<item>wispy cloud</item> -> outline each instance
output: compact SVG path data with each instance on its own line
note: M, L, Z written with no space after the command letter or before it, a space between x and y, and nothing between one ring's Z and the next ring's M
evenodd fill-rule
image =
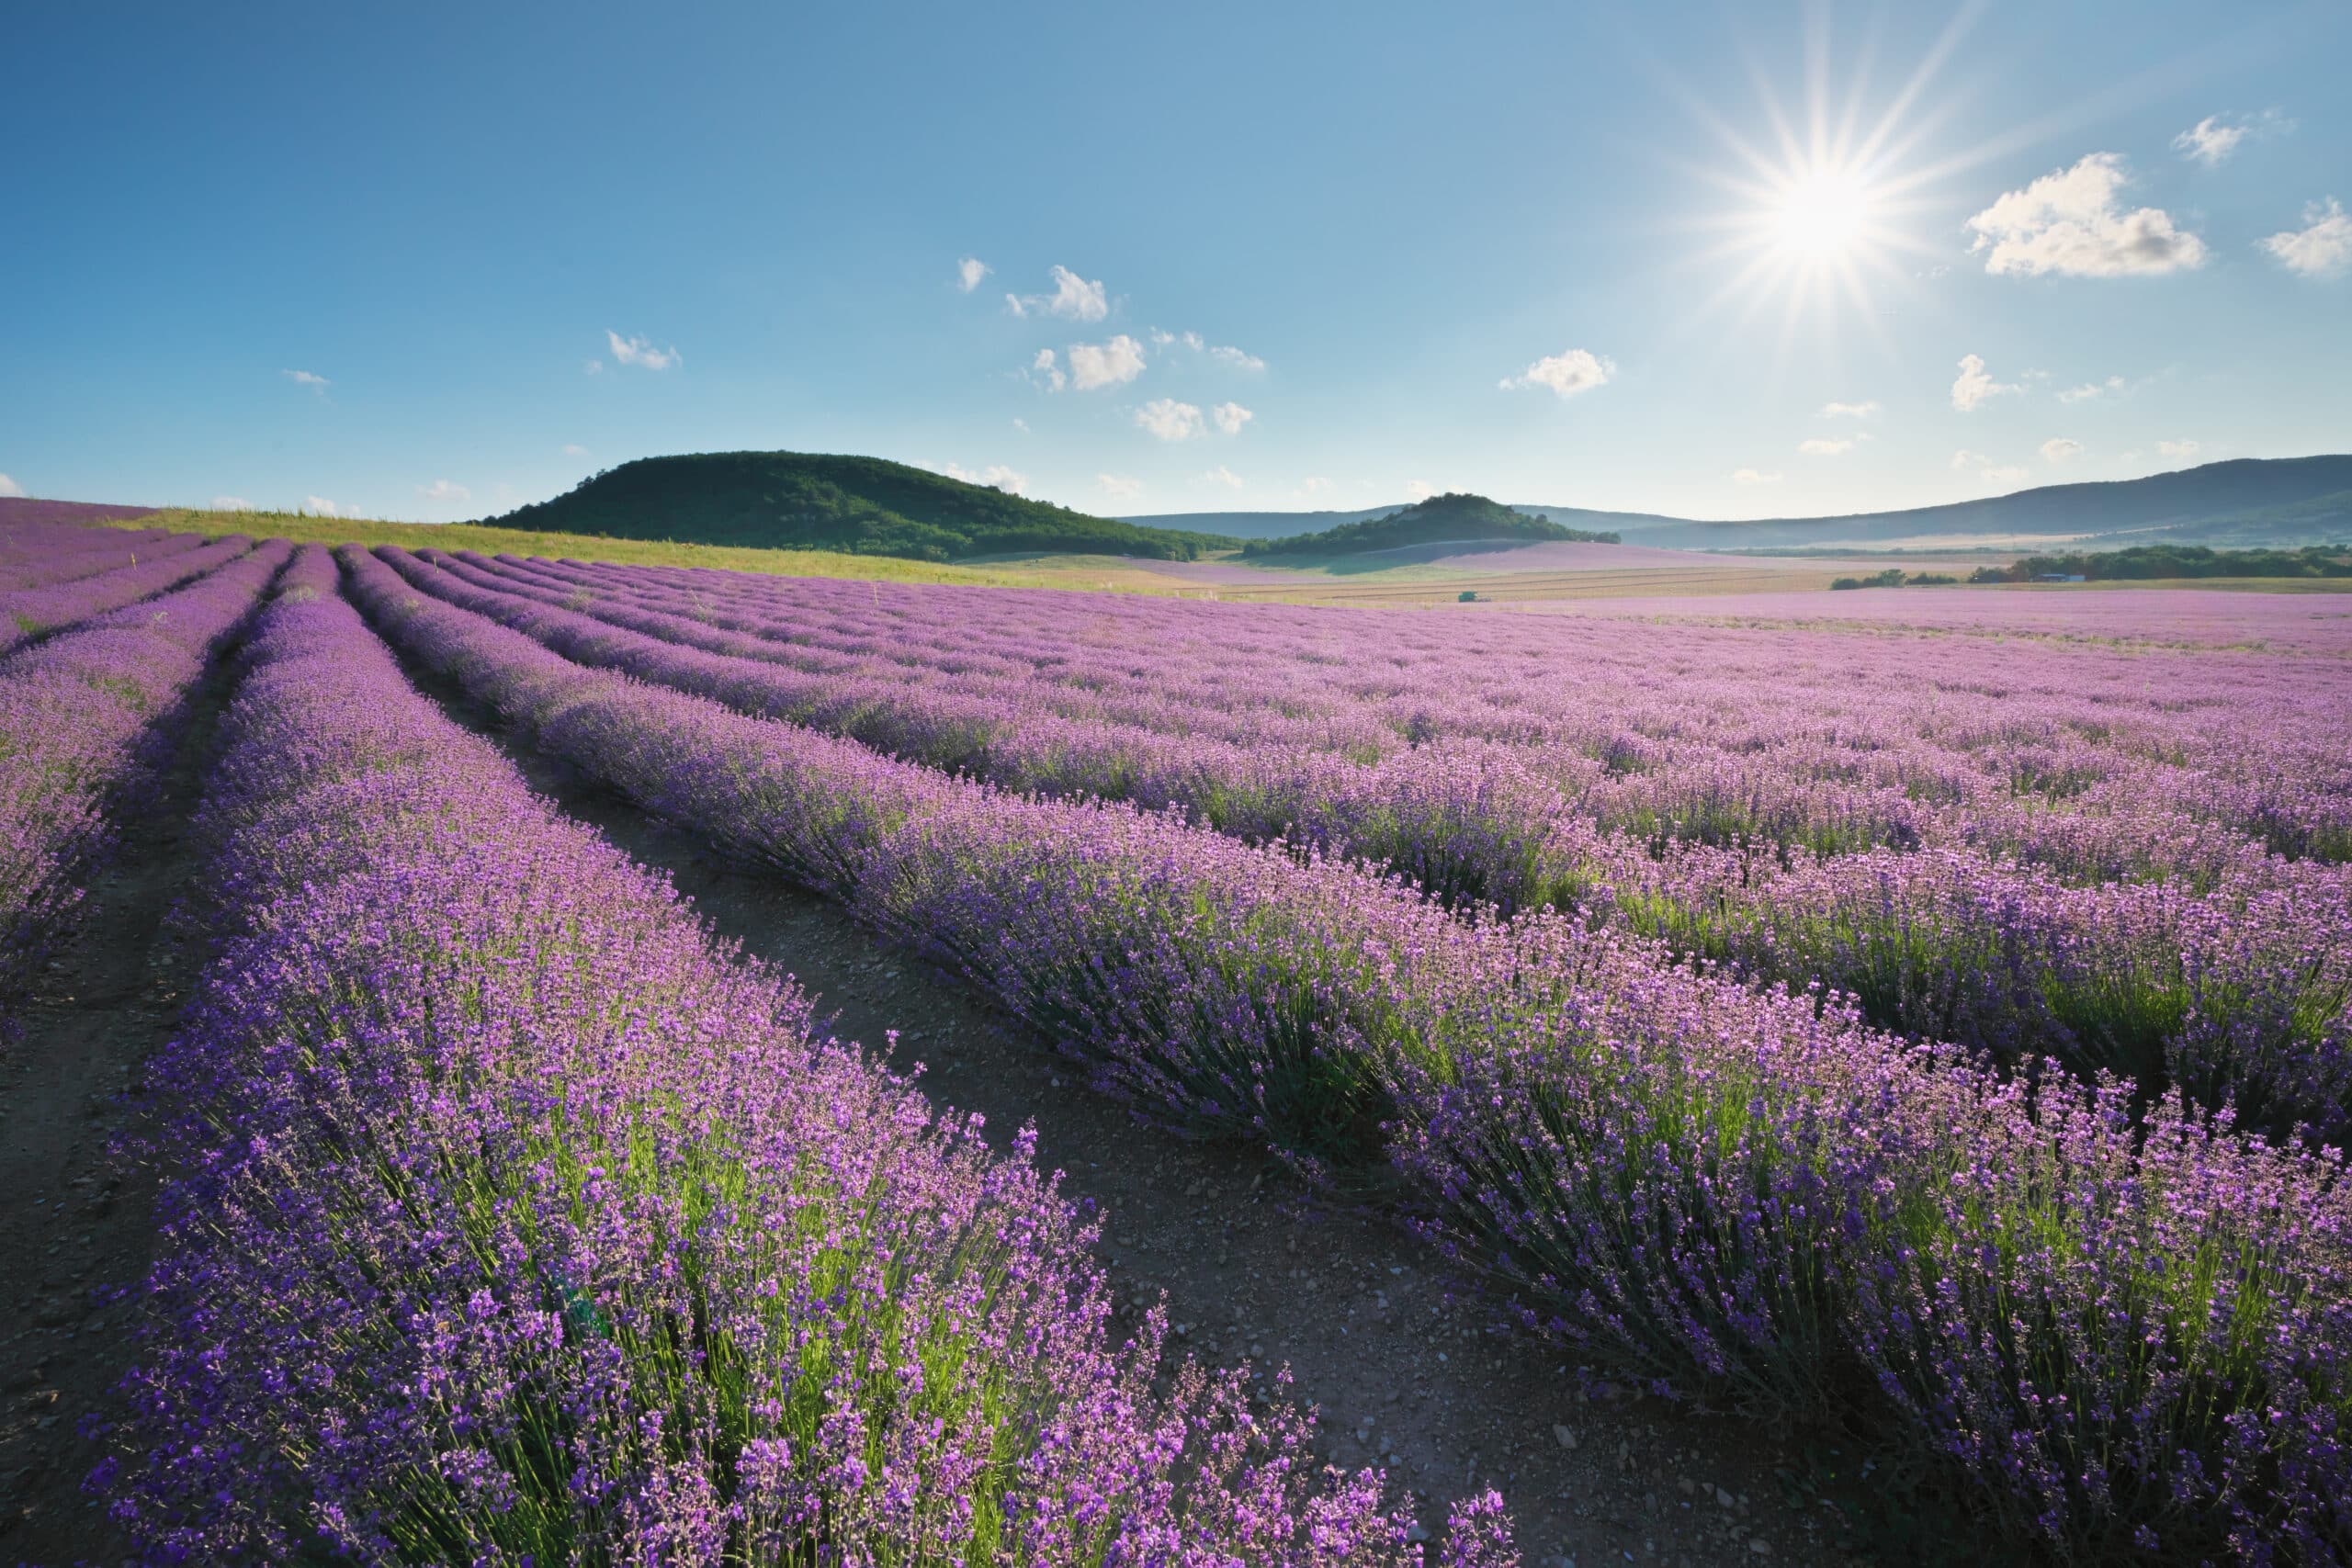
M1002 464L990 465L978 471L968 470L951 461L940 467L938 470L949 477L967 483L989 487L1016 494L1024 492L1029 483L1028 477Z
M2175 440L2160 440L2155 444L2160 456L2174 458L2182 458L2195 456L2200 450L2200 443L2194 439L2178 439Z
M1416 479L1408 480L1405 488L1409 498L1416 502L1423 501L1441 493L1438 488L1422 479Z
M1336 483L1331 478L1321 476L1309 476L1300 480L1299 489L1301 495L1311 498L1327 494L1336 488Z
M1811 456L1837 456L1851 450L1857 443L1853 438L1815 438L1804 439L1798 449L1801 454Z
M470 501L471 493L469 488L445 479L436 479L428 485L417 486L418 493L429 501L438 503L452 503Z
M1246 424L1255 417L1253 412L1237 402L1227 401L1215 407L1211 412L1211 416L1217 428L1226 435L1238 435Z
M1971 251L1986 253L1987 273L2096 277L2161 274L2200 266L2207 255L2199 235L2178 229L2170 215L2152 206L2125 210L2118 198L2132 178L2120 154L2098 152L2007 194L1967 220L1977 235Z
M577 444L567 444L560 449L563 456L575 458L584 458L590 456L589 448Z
M1849 417L1858 419L1867 419L1874 417L1883 411L1876 400L1855 402L1832 401L1825 404L1820 411L1820 417L1828 418Z
M2258 242L2263 248L2291 271L2307 277L2328 278L2340 276L2352 267L2352 219L2335 197L2306 205L2303 214L2304 229L2282 231Z
M1034 358L1029 368L1030 379L1052 391L1061 391L1067 384L1067 376L1058 365L1055 350L1042 347Z
M1148 335L1153 345L1163 349L1181 345L1197 354L1202 354L1224 367L1247 372L1259 372L1265 368L1265 360L1235 345L1211 345L1197 331L1171 332L1156 327L1148 330Z
M1172 442L1191 439L1205 433L1202 412L1196 405L1167 398L1152 400L1135 412L1134 423L1159 440Z
M2089 382L2059 390L2056 395L2061 402L2070 404L2100 399L2108 396L2120 394L2128 389L2126 380L2120 376L2110 376L2103 381Z
M209 502L209 509L217 511L238 512L246 512L254 510L253 504L248 499L232 495L217 495Z
M285 369L280 373L288 379L322 396L333 383L328 378L307 370L296 369Z
M1612 362L1581 348L1572 348L1560 354L1542 358L1531 364L1523 373L1500 379L1499 389L1511 390L1544 387L1564 399L1598 388L1611 378L1616 367Z
M2053 437L2041 444L2040 451L2045 460L2054 465L2065 463L2083 454L2086 449L2080 441L2065 437Z
M626 338L607 329L608 347L614 360L622 366L636 366L649 370L661 371L676 367L682 364L682 356L673 345L667 348L657 348L649 339L634 336Z
M1133 477L1104 473L1096 475L1097 484L1105 495L1116 502L1129 502L1138 499L1146 489L1142 480Z
M977 258L967 255L959 259L956 267L956 281L959 291L967 294L973 291L983 278L990 274L991 269Z
M10 475L0 471L0 497L21 498L26 493L20 485Z
M1071 385L1081 391L1125 384L1137 378L1147 367L1140 343L1126 334L1118 334L1101 344L1074 344L1066 350Z
M1983 468L1981 476L1986 482L1994 484L2016 484L2030 479L2032 475L2029 468L2018 466L1995 466Z
M1744 467L1733 471L1729 477L1734 483L1744 486L1752 486L1776 484L1783 480L1784 476L1777 471L1762 471L1753 468Z
M1951 405L1957 412L1971 412L1993 397L2018 393L2022 389L2018 384L1996 382L1988 372L1985 362L1979 356L1971 353L1959 361L1960 373L1951 389Z
M2293 130L2293 121L2284 118L2275 108L2253 116L2227 113L2208 116L2173 139L2171 146L2188 159L2212 169L2227 160L2244 142Z
M1203 482L1212 483L1234 490L1244 488L1245 482L1241 477L1234 473L1229 468L1221 465L1198 476Z
M1049 276L1054 286L1053 293L1023 296L1009 293L1005 296L1009 309L1017 316L1038 314L1091 322L1106 318L1109 308L1103 282L1086 280L1066 267L1057 265L1050 269Z
M1972 467L1989 467L1995 460L1988 456L1962 448L1954 453L1949 464L1950 468L1957 470Z
M314 494L305 496L304 510L322 516L334 516L338 514L338 507L334 501Z

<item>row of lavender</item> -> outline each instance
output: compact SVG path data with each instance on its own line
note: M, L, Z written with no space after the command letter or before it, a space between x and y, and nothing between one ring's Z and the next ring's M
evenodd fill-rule
M214 648L233 629L290 552L283 542L271 542L168 594L119 607L0 661L0 1009L12 1002L79 897L78 883L111 840L115 818L137 804L137 792Z
M90 574L0 593L0 655L81 621L128 606L210 571L249 551L254 542L242 536L232 536L191 547L148 554L133 561L136 550L124 550L121 564Z
M689 617L778 644L808 672L981 697L1022 721L1042 714L1249 746L1335 750L1367 761L1429 741L1481 740L1523 751L1601 821L1668 838L1750 836L1825 851L1917 840L2008 845L2090 875L2108 866L2193 867L2222 844L2177 845L2181 826L2211 821L2288 852L2342 858L2352 845L2351 762L2352 696L2335 664L2314 664L2311 684L2276 681L2277 660L2056 649L1907 643L1892 661L1883 637L1767 636L1622 624L1600 627L1535 617L1458 618L1385 612L1329 615L1179 602L1114 600L1081 608L1063 593L987 594L917 584L865 598L818 580L470 558L516 582Z
M1019 790L1071 781L1033 761L1084 760L1085 790L1041 789L1184 807L1242 840L1343 848L1435 889L1510 886L1526 906L1551 906L1697 953L1748 978L1845 990L1879 1026L1994 1052L2006 1061L2047 1054L2085 1075L2112 1069L2153 1091L2170 1085L2276 1133L2305 1126L2329 1140L2352 1135L2352 867L2279 858L2240 840L2238 859L2207 886L2182 878L2070 885L2043 864L2015 863L1980 846L1883 847L1826 858L1696 843L1661 847L1603 827L1508 748L1428 746L1363 767L1331 755L1155 736L1058 719L1001 745L978 700L901 687L894 697L708 646L750 639L676 616L548 602L460 560L385 556L417 588L500 619L570 658L713 698L745 712L846 733L902 759L946 767Z
M16 525L0 530L0 594L66 581L135 563L137 558L154 558L192 549L203 541L197 535L173 535L155 529L107 529L62 524Z
M1353 865L1283 854L1125 807L1012 796L684 694L574 664L483 616L418 592L379 559L345 552L354 593L392 639L602 783L845 900L868 921L968 978L1091 1065L1097 1084L1166 1122L1258 1134L1301 1159L1385 1152L1411 1181L1436 1242L1508 1280L1535 1327L1648 1376L1818 1411L1856 1402L1982 1481L1989 1505L2022 1531L2087 1552L2325 1559L2352 1550L2352 1396L2341 1354L2352 1326L2352 1193L2336 1156L2280 1149L2167 1100L2137 1121L2120 1087L1990 1075L1949 1054L1874 1032L1838 998L1779 997L1664 966L1643 946L1549 914L1460 919Z
M817 1035L802 992L713 943L670 886L531 795L511 765L424 700L333 586L333 563L307 550L257 629L198 826L210 867L193 915L221 941L159 1077L182 1110L137 1412L102 1483L153 1561L282 1560L323 1549L359 1562L1259 1563L1317 1568L1421 1562L1374 1474L1316 1471L1307 1420L1238 1374L1163 1368L1159 1314L1120 1342L1082 1220L1029 1161L1026 1134L1006 1157L850 1046ZM1459 1507L1442 1558L1455 1568L1501 1568L1516 1560L1493 1496Z

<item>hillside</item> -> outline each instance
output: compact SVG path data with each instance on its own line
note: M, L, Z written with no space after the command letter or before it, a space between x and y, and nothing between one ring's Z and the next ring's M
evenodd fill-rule
M1514 510L1576 528L1615 532L1629 544L1703 550L1824 548L1928 538L1962 548L1970 539L2007 542L2021 536L2059 536L2100 548L2158 541L2187 544L2299 546L2352 539L2352 455L2278 459L2233 459L2136 479L2046 486L1984 499L1938 506L1823 517L1713 522L1530 502L1511 503ZM1402 508L1390 506L1355 512L1193 513L1128 517L1133 524L1267 537L1322 530L1393 514Z
M1023 552L1103 553L1183 561L1238 542L1228 537L1154 528L1105 519L879 458L779 452L737 452L642 458L600 473L561 496L484 522L501 527L753 548L821 550L939 561Z
M1242 547L1242 555L1251 558L1350 555L1433 544L1528 543L1552 541L1617 543L1618 535L1578 530L1508 508L1485 497L1464 493L1446 493L1384 515L1343 524L1326 530L1269 540L1250 540Z

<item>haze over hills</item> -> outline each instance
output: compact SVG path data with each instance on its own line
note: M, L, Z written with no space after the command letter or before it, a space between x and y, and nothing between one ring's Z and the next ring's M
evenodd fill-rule
M1949 548L1978 538L1991 545L2038 537L2101 547L2161 542L2237 546L2331 543L2352 538L2352 455L2278 459L2232 459L2141 479L2046 486L1985 499L1930 507L1824 517L1718 522L1527 502L1510 503L1513 510L1578 529L1617 533L1627 544L1700 550L1825 548L1931 540ZM1402 504L1344 512L1244 512L1135 515L1122 520L1143 526L1208 530L1258 540L1322 531L1401 513Z
M1619 536L1568 527L1549 519L1510 509L1482 496L1452 492L1430 498L1400 510L1321 530L1269 540L1250 540L1241 547L1244 557L1351 555L1442 544L1573 542L1615 544Z

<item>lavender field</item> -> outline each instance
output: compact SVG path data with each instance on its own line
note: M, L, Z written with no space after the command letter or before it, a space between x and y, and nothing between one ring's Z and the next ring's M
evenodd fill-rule
M1503 1325L1586 1384L1737 1416L1743 1444L1789 1447L1826 1431L1904 1470L1996 1560L2322 1564L2352 1554L2352 624L2335 595L1970 590L1375 611L806 578L52 526L0 541L0 995L12 1053L40 1047L26 1002L175 756L197 759L187 879L169 917L193 956L130 1137L158 1173L152 1235L85 1479L94 1508L143 1562L1538 1564L1566 1560L1471 1458L1443 1496L1409 1495L1380 1464L1334 1463L1333 1433L1272 1357L1199 1354L1160 1309L1118 1309L1101 1224L1033 1149L942 1101L888 1040L842 1041L806 987L725 939L668 881L526 782L520 761L554 765L741 867L831 900L877 950L967 990L1160 1140L1274 1157L1306 1203L1377 1214L1450 1282L1444 1325Z

